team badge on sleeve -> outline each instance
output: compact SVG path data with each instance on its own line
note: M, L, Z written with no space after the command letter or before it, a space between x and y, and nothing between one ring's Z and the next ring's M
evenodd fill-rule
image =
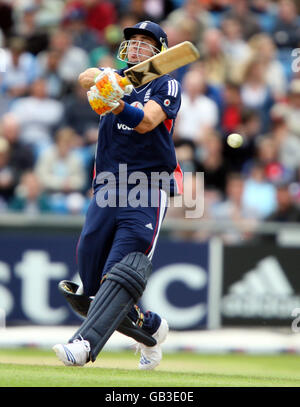
M136 102L132 102L131 105L132 106L138 108L142 110L144 109L144 107L142 103L138 101L134 101Z
M169 99L165 99L163 103L164 103L164 106L168 107L170 104L171 103Z

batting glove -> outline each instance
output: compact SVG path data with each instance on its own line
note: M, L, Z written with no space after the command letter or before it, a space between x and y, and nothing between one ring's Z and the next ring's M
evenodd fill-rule
M91 107L95 112L101 116L103 116L110 112L119 106L120 102L116 100L105 98L100 94L96 86L92 86L88 92L87 93L88 100Z
M127 79L122 77L118 74L111 68L104 68L99 75L95 78L94 82L101 96L107 100L111 100L113 101L121 99L126 95L130 95L133 89L132 85L128 83Z

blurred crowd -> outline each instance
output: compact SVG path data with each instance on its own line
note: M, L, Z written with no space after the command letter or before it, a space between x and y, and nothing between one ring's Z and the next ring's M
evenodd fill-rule
M90 108L84 90L77 85L78 74L90 66L125 67L115 58L124 28L146 19L158 22L168 34L169 47L186 40L193 42L199 49L201 57L196 63L180 69L171 74L182 84L182 104L176 125L174 138L177 158L184 172L205 172L205 183L201 188L205 204L203 217L207 219L230 220L237 222L242 219L256 220L300 221L300 8L296 1L288 0L58 0L0 0L0 212L17 211L27 213L69 213L84 214L90 201L93 165L99 118ZM239 149L233 149L226 144L226 137L231 133L240 133L245 141ZM182 217L184 208L170 208L168 217Z

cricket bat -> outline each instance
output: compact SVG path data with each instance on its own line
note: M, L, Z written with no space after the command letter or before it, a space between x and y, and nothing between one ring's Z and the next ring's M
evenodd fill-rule
M167 50L152 57L124 71L125 78L122 81L124 85L132 84L136 88L137 88L149 82L173 71L198 59L200 55L196 47L190 41L186 41L167 49Z

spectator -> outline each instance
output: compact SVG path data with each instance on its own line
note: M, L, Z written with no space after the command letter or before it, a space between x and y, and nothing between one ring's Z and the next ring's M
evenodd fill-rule
M58 73L60 78L70 86L77 80L79 74L85 70L89 66L88 54L82 49L73 45L72 40L71 34L65 31L61 30L55 30L50 39L49 49L57 52L60 58L58 69ZM46 51L39 54L40 65L41 63L44 67L46 64L43 60L48 57Z
M293 199L294 203L299 207L300 207L300 164L296 169L294 179L289 184L289 189ZM288 184L288 182L285 183Z
M241 174L232 172L227 175L226 182L226 194L224 200L213 205L211 207L209 211L210 216L218 222L225 221L229 221L233 223L233 225L227 233L222 233L221 238L227 243L238 243L251 237L251 233L249 233L250 227L254 226L257 218L257 214L255 210L246 206L243 198L244 196L244 191L245 181ZM242 223L247 220L248 222L247 232L242 229Z
M205 32L208 28L213 26L213 20L209 13L204 8L200 1L196 0L185 0L183 6L172 11L167 17L166 22L178 27L188 26L193 27L193 36L189 39L193 42L198 45L202 42L203 36Z
M204 95L204 87L205 87L203 75L199 71L193 70L186 74L183 80L182 104L179 112L176 130L176 133L179 138L185 138L193 140L197 145L205 133L216 126L218 121L218 112L217 105L210 99Z
M47 31L41 27L37 26L36 16L39 9L38 5L31 5L26 7L21 15L21 19L15 27L15 34L21 37L25 40L26 44L26 51L36 56L39 52L43 51L48 47L49 37Z
M265 168L261 163L255 162L251 169L250 174L245 181L243 196L243 203L244 207L255 213L258 219L263 219L270 215L276 208L276 189L273 184L269 181L265 175Z
M287 119L288 127L290 132L296 135L300 138L300 79L293 79L290 84L288 96L287 115Z
M83 140L85 136L85 132L92 128L98 129L99 121L99 117L90 107L87 97L87 91L78 84L74 85L74 90L71 95L67 96L65 102L65 110L62 122L63 126L72 128Z
M179 164L183 173L186 172L190 172L194 173L198 171L199 167L199 164L196 155L196 146L194 142L190 140L188 140L180 139L174 143L176 155Z
M217 29L213 28L205 31L203 38L203 43L201 49L201 53L203 62L205 69L207 80L209 84L218 86L222 86L229 77L230 73L230 62L224 52L223 45L223 35L221 31Z
M34 156L32 151L30 147L21 143L20 140L20 125L16 118L13 114L8 113L1 118L0 125L0 132L1 136L8 141L10 150L10 156L9 163L14 172L15 178L15 182L18 183L21 175L24 171L27 171L32 169L34 165Z
M220 28L221 23L223 20L226 13L230 10L230 6L231 0L214 0L212 1L208 1L209 7L208 9L211 16L213 20L213 26L217 28Z
M91 198L88 193L86 197L82 194L80 193L73 192L66 197L65 203L65 207L64 211L67 213L75 215L81 214L85 214L89 206ZM92 196L92 191L90 191L90 195Z
M279 50L287 50L291 51L293 48L297 48L299 46L300 38L300 20L297 11L295 3L293 0L278 0L278 12L276 20L274 27L272 31L272 35Z
M103 67L109 67L115 69L119 68L118 67L118 63L117 63L115 58L109 53L104 53L106 54L103 54L98 58L96 63L92 66ZM123 63L123 69L124 67L124 61Z
M294 134L290 132L287 117L286 110L286 106L278 104L273 107L271 111L271 130L270 134L276 145L278 153L278 157L279 161L285 168L290 169L293 173L300 165L300 138Z
M174 2L171 0L145 0L144 3L145 12L149 15L151 21L154 21L158 23L161 21L166 19L167 17L175 8Z
M9 210L16 212L21 212L25 214L30 214L45 213L50 211L49 199L42 189L39 181L37 175L33 172L29 171L24 173L21 177L19 185L16 188L14 196L9 203Z
M204 172L205 188L208 190L216 190L224 195L225 191L226 178L231 169L231 165L224 159L223 150L223 145L222 140L218 133L213 131L206 133L201 142L201 156L200 163L198 169L199 172Z
M290 187L288 183L279 184L276 188L276 202L277 200L276 210L271 213L267 218L266 221L281 222L300 222L300 209L294 204L292 193L291 195Z
M240 85L232 81L228 81L225 82L222 95L222 107L220 124L220 128L223 134L228 134L238 132L238 129L241 123L242 106L241 101L240 89Z
M261 31L261 29L254 13L250 9L248 0L232 0L231 4L231 8L226 14L225 12L224 18L233 18L239 21L240 25L242 27L243 39L247 40L257 33Z
M123 6L122 15L124 12L128 12L135 17L138 21L149 20L153 21L158 23L166 19L171 12L176 8L174 1L170 0L127 0Z
M193 211L193 214L198 218L203 217L205 212L204 195L204 190L203 177L196 174L187 174L189 175L184 177L184 188L182 196L171 197L169 207L166 215L166 219L186 219L188 211ZM207 240L207 233L202 231L174 229L171 233L172 239L201 240Z
M240 65L244 63L250 56L251 51L247 43L244 39L241 25L239 20L233 18L227 17L222 21L221 26L222 31L224 36L223 42L223 46L224 52L231 61L232 67L236 69L240 69Z
M252 162L256 155L256 146L257 140L260 134L260 128L261 126L259 114L253 110L244 108L241 112L240 121L241 119L240 125L236 128L236 132L242 135L243 139L243 143L238 149L234 149L229 146L226 141L226 136L229 135L225 133L223 139L224 149L223 153L228 162L230 162L232 167L235 171L239 171L246 172L247 168Z
M59 71L60 59L60 54L58 51L50 49L44 53L44 57L40 59L40 69L39 73L40 77L44 79L47 83L47 93L50 98L59 99L68 92L68 88L63 80L60 76Z
M86 171L86 181L83 193L84 192L87 193L91 187L94 176L94 159L96 152L97 143L98 135L98 129L94 129L90 128L85 134L85 143L84 147L77 151L79 156L85 167Z
M257 21L258 21L261 31L269 33L271 33L273 29L275 23L276 15L276 4L271 0L252 0L250 9L253 13L255 16Z
M76 136L73 130L68 128L62 128L56 132L55 140L55 144L47 149L38 159L35 169L36 173L40 180L42 187L49 193L60 192L66 196L72 192L81 192L85 185L85 178L83 166L81 161L73 150Z
M13 195L16 184L16 178L14 170L10 164L10 149L9 142L1 136L0 141L0 206L1 210L6 207L7 203Z
M4 44L4 36L2 31L0 27L0 47L3 48Z
M49 31L54 28L56 29L59 25L61 21L65 0L32 0L34 1L29 0L29 4L32 4L38 8L36 15L36 26L40 29ZM26 6L26 0L24 2ZM20 11L22 14L22 8ZM22 4L22 0L20 3Z
M282 0L278 2L278 12L276 22L272 31L272 36L276 44L278 52L278 58L283 65L286 75L289 81L293 77L294 73L292 69L291 57L291 53L293 49L299 47L300 39L300 19L297 14L295 2L292 0Z
M145 1L143 0L129 0L128 5L128 11L139 21L144 21L151 20L150 14L148 14L148 10L147 12L145 6Z
M87 18L86 23L89 28L97 30L102 37L105 28L112 24L115 24L117 20L117 12L116 7L111 1L103 0L82 0L82 3L87 14Z
M8 3L7 1L1 0L0 1L0 28L4 34L4 35L8 37L11 33L14 25L13 11L13 5Z
M267 180L273 184L277 184L278 182L291 181L293 175L293 171L287 167L282 164L279 159L278 143L271 137L264 136L258 140L257 147L257 160L261 165L264 169L264 174Z
M122 34L119 27L114 25L110 25L105 30L105 40L104 44L97 47L92 50L89 55L90 62L90 66L106 67L107 66L117 69L121 69L127 66L125 62L118 59L117 57L119 46L121 42L122 38Z
M78 84L75 85L74 90L70 96L66 98L65 105L65 113L60 127L67 127L73 130L77 136L76 147L76 152L82 161L87 175L86 186L85 190L90 187L93 175L95 150L98 134L99 116L91 109L87 99L86 91Z
M166 21L161 23L162 26L167 35L169 47L175 46L176 45L185 40L184 34L181 29L181 27L170 22Z
M172 21L168 20L168 19L161 23L161 25L168 36L169 47L173 46L181 42L185 41L189 41L195 44L199 48L202 43L198 40L197 33L197 22L193 19L188 18L180 20L176 23Z
M8 47L5 51L5 55L6 61L5 66L6 68L3 74L3 79L0 85L0 90L5 93L7 98L14 99L26 95L31 84L37 77L38 71L38 64L36 58L31 54L26 51L26 44L24 39L20 37L13 37L9 40Z
M206 68L204 62L199 60L188 66L188 71L192 71L194 70L199 71L203 78L204 84L204 95L206 96L215 102L218 108L218 114L220 120L222 107L223 106L222 93L222 87L211 83L209 82L208 77L209 73L206 70Z
M73 41L73 45L84 50L88 53L92 51L94 48L98 47L100 42L99 40L98 33L94 30L87 27L85 23L85 18L86 18L84 10L79 8L74 8L67 13L64 17L63 22L63 27L71 34Z
M249 61L245 68L241 85L241 99L244 106L256 110L260 115L262 128L260 130L264 132L268 130L270 122L269 115L270 110L274 102L270 88L266 82L265 75L265 61L260 57L255 57Z
M277 52L275 44L271 36L265 33L260 33L255 35L249 40L249 44L255 56L259 56L265 64L265 79L266 83L269 87L275 100L280 100L284 99L286 94L287 88L287 80L286 73L281 62L277 58Z
M122 12L118 20L118 25L120 29L120 32L123 33L124 28L128 27L133 26L139 22L141 20L139 20L131 13L127 11Z
M117 14L115 5L111 2L106 0L72 0L67 3L65 8L64 15L68 13L71 10L78 9L84 12L85 16L85 24L88 29L94 30L98 33L98 37L99 41L103 40L104 31L106 27L117 22Z
M4 98L4 96L1 91L1 83L3 76L1 68L3 68L2 70L5 70L5 61L1 60L1 55L0 57L0 118L9 111L11 103L11 99L6 94ZM3 66L2 64L3 62Z
M38 155L42 149L52 141L52 133L56 126L60 123L64 111L62 102L49 98L47 94L47 82L43 79L38 79L31 85L29 97L24 97L15 101L11 108L11 112L15 115L21 126L20 141L26 144L32 145L34 152Z

